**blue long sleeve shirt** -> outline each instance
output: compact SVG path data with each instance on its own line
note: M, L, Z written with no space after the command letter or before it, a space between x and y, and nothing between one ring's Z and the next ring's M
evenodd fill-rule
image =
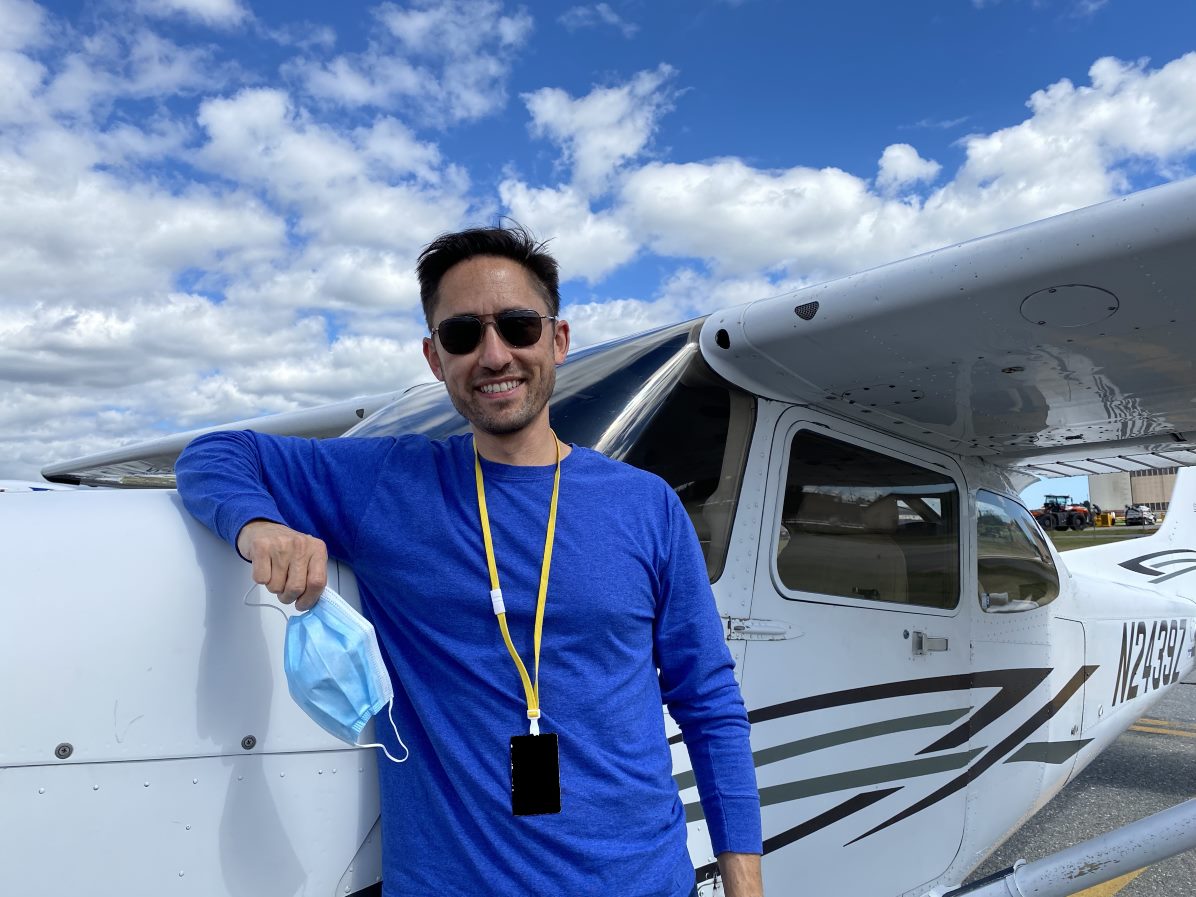
M394 719L412 755L409 763L380 765L385 895L467 897L478 895L627 895L631 897L683 897L694 883L686 845L686 817L672 774L661 704L665 703L684 734L715 852L761 853L759 806L744 710L695 533L676 496L661 479L578 446L562 461L557 527L540 656L541 731L558 733L562 812L554 815L514 817L510 808L509 739L527 732L525 695L490 605L490 586L477 508L471 436L433 442L423 437L305 440L240 431L210 434L194 441L176 463L179 490L190 512L232 544L247 521L263 517L316 536L356 572L364 611L375 627L395 687ZM494 547L513 641L531 670L534 616L554 468L501 465L482 460ZM389 726L377 726L379 737L395 752Z

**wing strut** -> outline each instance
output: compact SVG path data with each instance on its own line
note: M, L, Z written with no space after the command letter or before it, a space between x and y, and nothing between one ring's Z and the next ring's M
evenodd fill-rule
M1020 861L1009 869L967 886L944 892L933 891L926 897L1028 897L1066 897L1196 847L1196 798L1031 863Z

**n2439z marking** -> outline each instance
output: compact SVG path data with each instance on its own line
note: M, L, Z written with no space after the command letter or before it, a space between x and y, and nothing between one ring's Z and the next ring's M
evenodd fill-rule
M1164 620L1128 622L1124 624L1118 670L1113 692L1112 705L1130 700L1177 681L1183 647L1186 640L1186 620Z

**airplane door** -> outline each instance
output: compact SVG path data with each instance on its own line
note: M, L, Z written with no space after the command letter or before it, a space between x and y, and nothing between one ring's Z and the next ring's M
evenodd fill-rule
M962 474L950 459L856 427L820 419L808 409L790 409L776 419L761 506L762 522L750 620L742 624L746 648L741 687L751 716L764 831L766 888L784 893L798 880L806 894L899 894L931 881L944 872L958 853L964 827L967 768L974 754L968 743L970 605L960 599L967 540L961 538Z
M1085 666L1085 627L1073 588L1049 544L1028 510L1011 497L979 488L975 494L976 584L968 600L979 608L972 628L972 649L975 665L971 735L973 747L983 750L972 767L972 780L968 785L969 816L963 868L978 864L1020 821L1035 803L1039 805L1065 785L1081 750L1091 741L1083 734L1085 685L1094 667Z

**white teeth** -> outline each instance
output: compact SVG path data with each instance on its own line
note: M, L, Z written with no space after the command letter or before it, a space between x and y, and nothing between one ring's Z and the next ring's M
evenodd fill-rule
M480 387L480 390L485 393L495 393L504 392L512 390L518 386L518 381L507 381L495 384L487 384Z

